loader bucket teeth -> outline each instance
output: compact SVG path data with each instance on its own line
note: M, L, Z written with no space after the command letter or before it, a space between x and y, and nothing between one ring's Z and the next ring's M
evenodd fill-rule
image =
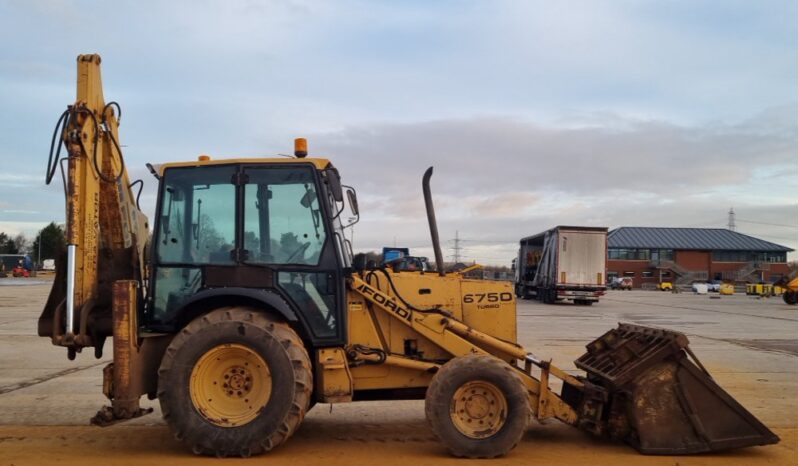
M582 401L582 419L577 423L580 427L593 433L624 440L643 454L667 455L690 454L777 443L779 438L718 385L690 351L688 338L679 332L620 323L618 328L611 330L588 345L587 352L574 363L587 373L588 386L595 386L606 393L605 401L601 409L596 409L596 396L585 396Z

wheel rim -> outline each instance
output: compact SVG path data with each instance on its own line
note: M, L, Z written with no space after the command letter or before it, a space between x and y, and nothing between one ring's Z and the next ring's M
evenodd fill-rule
M209 422L220 427L234 427L246 424L256 418L269 399L272 391L272 382L269 367L262 357L244 345L236 344L224 344L215 347L203 354L195 364L191 374L190 387L191 400L198 412Z
M502 427L506 421L507 407L507 401L501 390L492 383L484 381L470 381L458 388L454 395L450 413L451 420L458 431L469 438L480 439L495 435Z

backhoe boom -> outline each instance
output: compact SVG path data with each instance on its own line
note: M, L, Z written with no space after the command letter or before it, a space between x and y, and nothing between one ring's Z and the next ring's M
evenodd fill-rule
M132 279L142 283L145 273L144 247L148 237L147 220L134 200L128 175L122 156L118 132L120 106L114 102L106 104L103 96L99 55L80 55L77 59L77 99L66 111L63 117L64 125L56 130L56 135L67 150L66 195L66 260L61 262L51 294L39 322L39 335L52 337L54 344L68 347L70 358L83 347L94 346L99 355L106 337L112 335L111 310L113 281L121 279ZM48 170L48 179L59 160L51 160Z

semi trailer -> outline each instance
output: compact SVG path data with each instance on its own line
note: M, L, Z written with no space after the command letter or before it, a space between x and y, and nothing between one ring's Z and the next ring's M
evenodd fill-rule
M535 298L549 304L561 301L570 301L579 305L589 305L599 300L606 290L607 227L558 226L537 234L521 239L515 270L515 290L518 297L526 299Z

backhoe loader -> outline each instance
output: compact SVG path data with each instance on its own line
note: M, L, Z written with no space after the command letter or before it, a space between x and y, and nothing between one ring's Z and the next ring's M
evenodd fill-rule
M99 55L78 56L77 99L60 117L53 135L46 179L51 182L60 167L65 186L67 246L39 323L39 334L66 348L69 359L88 347L100 358L106 338L112 337L113 362L104 368L103 392L110 401L91 421L101 427L148 413L140 405L141 396L159 400L163 416L177 439L195 453L222 456L248 456L273 450L293 435L314 403L342 403L364 400L423 399L430 428L452 454L461 457L494 457L506 454L521 440L531 419L555 419L605 438L625 441L644 454L689 454L776 443L780 439L718 386L690 350L686 336L673 331L623 324L591 342L575 364L585 375L572 375L516 343L516 302L511 283L467 279L444 271L430 187L432 167L424 174L422 185L437 270L407 271L366 264L364 256L354 254L344 232L360 216L355 190L344 185L330 160L308 156L306 140L296 139L294 157L218 159L202 155L196 160L147 166L158 183L156 214L152 225L137 205L143 182L129 180L119 141L120 105L103 100ZM558 393L551 388L554 377L562 382Z
M798 304L798 270L794 270L785 276L780 280L773 284L774 287L779 287L783 288L782 298L786 304L793 305Z

